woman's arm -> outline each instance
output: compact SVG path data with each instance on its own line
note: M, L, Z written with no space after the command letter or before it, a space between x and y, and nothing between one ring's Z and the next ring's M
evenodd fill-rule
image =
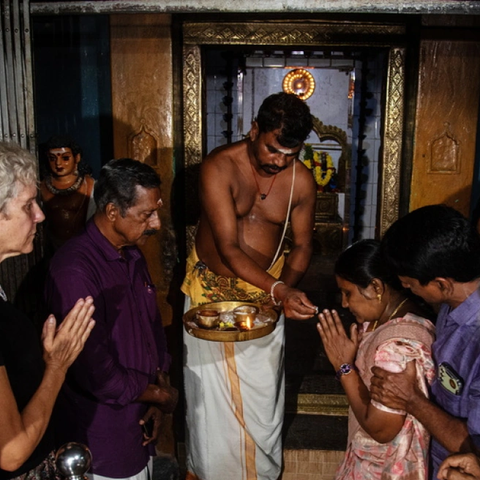
M94 311L93 301L91 297L84 300L80 298L57 331L54 317L50 316L45 323L42 334L42 339L44 350L45 371L41 384L25 408L20 413L10 385L7 371L4 365L0 367L0 468L9 471L15 471L28 459L42 438L48 425L54 404L65 377L66 371L76 358L82 349L95 323L91 317Z
M372 405L369 392L357 371L353 371L347 375L342 375L341 382L347 396L350 405L360 425L374 440L380 443L387 443L394 439L401 429L404 423L405 415L390 413L378 409Z
M340 376L340 380L347 396L350 405L361 427L375 440L380 443L386 443L390 441L396 436L403 426L405 415L401 415L382 411L371 404L370 393L356 370L352 370L349 374ZM346 333L337 312L325 310L318 316L319 320L317 328L321 337L326 353L335 370L339 370L341 365L345 363L353 365L359 344L357 325L352 325L349 338Z

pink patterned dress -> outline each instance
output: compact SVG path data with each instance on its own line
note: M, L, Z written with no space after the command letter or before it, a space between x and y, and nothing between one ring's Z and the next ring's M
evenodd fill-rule
M428 478L428 452L430 436L420 422L410 415L407 415L402 429L392 441L382 444L370 437L360 426L351 408L349 414L349 429L347 449L344 460L336 472L336 480L423 480ZM403 318L395 318L380 326L373 332L366 332L369 323L363 324L363 332L355 363L361 377L367 388L370 389L371 368L375 365L393 372L402 372L406 367L407 362L415 359L417 367L417 380L422 391L427 394L427 384L433 381L435 374L434 364L431 355L431 345L434 340L435 328L431 322L408 312ZM388 412L404 415L403 411L390 409L372 400L375 407Z

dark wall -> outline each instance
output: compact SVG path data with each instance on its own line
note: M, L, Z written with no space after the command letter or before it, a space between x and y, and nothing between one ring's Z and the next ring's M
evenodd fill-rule
M97 177L101 166L113 157L113 147L109 39L109 17L104 15L58 16L40 16L32 18L33 39L35 115L38 143L45 142L52 134L67 134L72 136L83 149L83 158L92 167L94 177Z

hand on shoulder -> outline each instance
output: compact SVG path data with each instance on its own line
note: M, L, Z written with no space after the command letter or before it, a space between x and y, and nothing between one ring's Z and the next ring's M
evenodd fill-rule
M405 371L398 373L389 372L378 367L372 367L373 376L371 380L370 394L372 399L390 408L408 411L418 391L416 376L416 369L415 360L407 363Z

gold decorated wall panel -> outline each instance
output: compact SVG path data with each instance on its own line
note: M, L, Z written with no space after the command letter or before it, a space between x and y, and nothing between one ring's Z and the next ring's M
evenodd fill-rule
M459 210L465 215L469 214L474 164L480 85L478 81L480 73L480 43L470 42L436 41L422 41L415 133L415 142L411 188L410 211L428 204L445 203Z
M175 236L172 225L170 202L173 179L173 100L172 48L170 28L171 20L169 15L157 14L140 14L136 15L111 15L111 54L112 100L114 131L114 158L131 157L151 165L160 175L162 182L162 197L164 205L161 211L162 228L160 233L149 240L143 249L147 259L152 278L157 288L157 298L165 325L172 323L172 310L166 299L172 277L176 256Z
M386 36L400 36L405 34L405 27L401 24L386 24L371 22L356 22L352 21L332 22L319 20L309 23L290 20L289 22L275 21L267 23L259 21L252 21L248 23L235 22L210 24L189 22L184 30L184 44L240 45L352 45L352 36L362 36L361 45L387 45Z

